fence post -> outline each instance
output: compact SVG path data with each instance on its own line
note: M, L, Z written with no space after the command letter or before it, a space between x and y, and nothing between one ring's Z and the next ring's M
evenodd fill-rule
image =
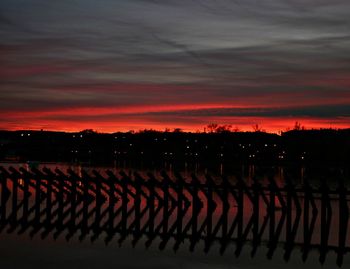
M11 193L7 186L7 176L8 178L7 171L2 167L0 167L1 172L0 175L1 194L0 205L0 227L6 221L7 213L6 206L7 208L7 202L11 195Z
M331 222L332 212L329 195L330 190L328 186L325 178L322 178L321 181L320 191L321 193L321 228L320 249L320 258L319 260L321 264L324 264L328 250L328 245L329 231Z
M339 179L338 183L338 187L339 205L339 227L338 225L339 232L338 239L337 260L337 265L340 267L343 263L343 258L346 252L346 241L348 228L349 216L349 210L347 202L347 197L348 191L342 179Z
M198 227L198 217L203 206L201 201L198 195L200 190L200 186L201 184L197 177L193 174L192 175L191 187L192 205L192 216L191 221L192 223L190 241L190 252L194 251L195 246L199 240L200 237L200 233Z

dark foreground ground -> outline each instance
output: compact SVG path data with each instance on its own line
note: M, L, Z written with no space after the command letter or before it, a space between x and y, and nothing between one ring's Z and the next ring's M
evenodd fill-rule
M31 239L25 235L8 234L4 232L0 234L0 268L30 269L33 268L39 269L44 268L70 269L111 268L126 268L130 269L143 268L150 268L154 269L167 268L183 268L196 269L217 268L244 269L267 268L271 269L286 268L296 268L300 269L307 268L337 268L334 253L330 253L327 257L326 262L322 267L318 260L318 252L311 252L306 264L301 261L300 249L295 249L291 259L287 264L283 259L283 249L282 247L277 250L272 260L269 260L265 257L267 250L264 246L260 248L255 258L250 257L251 246L247 245L244 251L238 259L234 255L234 246L229 247L223 256L218 255L218 247L214 245L208 255L202 252L203 247L199 244L194 253L190 253L186 244L175 254L171 248L172 244L169 244L169 248L164 251L158 251L156 241L150 249L145 249L143 242L141 242L134 248L132 248L130 242L125 242L120 248L117 243L117 239L107 246L102 242L97 242L92 244L88 241L80 242L75 238L68 242L62 238L55 241L48 239L42 240L38 238ZM350 268L350 258L346 256L342 268Z

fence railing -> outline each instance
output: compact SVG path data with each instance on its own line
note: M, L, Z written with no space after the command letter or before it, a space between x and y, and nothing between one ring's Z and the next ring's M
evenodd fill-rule
M123 172L117 174L107 170L103 175L97 171L77 173L71 170L64 172L60 170L12 168L7 169L0 167L0 231L6 229L10 232L28 233L32 236L39 234L44 238L51 235L55 238L63 234L67 240L78 234L80 241L89 237L92 242L103 236L106 243L110 242L117 234L120 245L130 236L133 245L137 244L142 237L147 237L146 246L150 246L156 237L161 239L159 249L163 249L172 242L175 252L186 240L192 252L200 241L204 242L204 251L208 252L213 244L219 244L221 253L225 252L229 245L235 244L235 255L239 256L247 243L251 245L251 253L253 257L261 244L267 245L267 257L272 258L277 247L282 244L284 248L284 258L287 262L295 248L300 248L303 261L307 259L311 250L316 248L319 252L319 262L324 263L328 253L332 251L336 251L338 267L342 265L344 257L350 250L350 242L348 233L349 221L349 204L350 192L340 180L336 189L332 189L323 181L316 189L306 181L301 185L296 186L288 178L281 187L271 176L267 185L262 184L256 179L250 186L240 179L233 183L225 177L220 178L219 182L215 181L208 175L203 179L194 175L189 179L184 179L179 173L171 177L163 171L159 177L149 173L145 176L138 173L129 176Z

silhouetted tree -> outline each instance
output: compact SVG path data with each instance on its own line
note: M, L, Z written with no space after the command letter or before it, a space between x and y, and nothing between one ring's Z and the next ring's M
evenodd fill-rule
M264 131L260 125L258 124L256 124L252 126L255 133L256 132L264 132Z
M173 131L175 133L181 133L184 131L180 128L174 128Z
M211 133L217 132L216 131L216 130L218 126L218 124L214 123L209 124L207 126L207 130Z
M300 122L296 121L294 125L293 131L294 130L300 131L298 130L304 130L305 129L304 126L302 126Z
M230 125L220 125L222 126L218 126L215 131L217 133L224 133L231 132L232 126Z
M96 134L97 132L92 129L85 129L80 132L82 134Z

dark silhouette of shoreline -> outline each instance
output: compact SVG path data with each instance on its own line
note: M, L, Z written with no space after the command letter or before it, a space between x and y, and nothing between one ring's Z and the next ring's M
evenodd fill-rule
M321 130L294 130L285 132L280 135L259 131L251 132L231 132L226 130L209 133L187 133L179 131L170 132L146 131L136 133L130 132L124 133L120 132L111 134L97 133L89 130L73 133L42 131L0 131L0 162L25 162L29 161L46 162L70 162L92 164L112 164L117 161L129 162L133 164L142 163L147 166L154 166L166 162L175 164L180 163L198 163L207 166L223 163L232 164L282 165L287 164L317 164L333 166L347 166L350 161L350 129L337 130L331 129Z

